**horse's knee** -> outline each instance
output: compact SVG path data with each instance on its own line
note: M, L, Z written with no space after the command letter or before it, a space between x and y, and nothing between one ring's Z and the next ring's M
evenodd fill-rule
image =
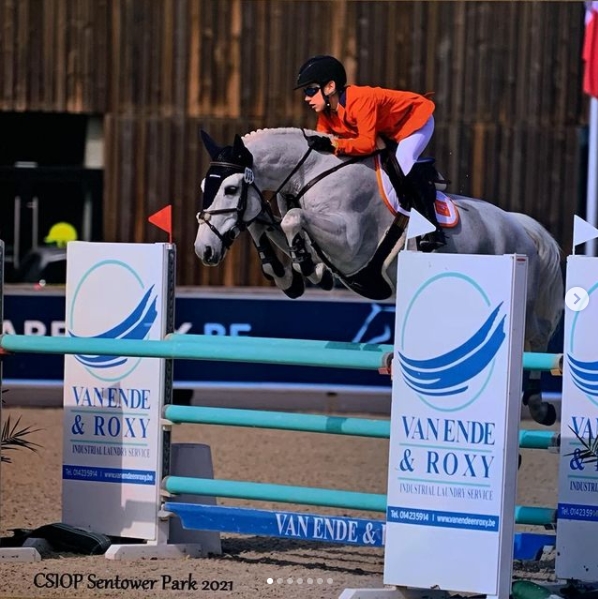
M303 210L295 208L288 211L283 218L280 224L288 240L291 241L301 230L303 226Z

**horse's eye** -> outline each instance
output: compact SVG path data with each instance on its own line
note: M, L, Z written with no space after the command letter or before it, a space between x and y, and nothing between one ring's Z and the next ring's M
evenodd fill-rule
M236 186L226 186L224 190L225 195L236 195L238 191L238 187Z

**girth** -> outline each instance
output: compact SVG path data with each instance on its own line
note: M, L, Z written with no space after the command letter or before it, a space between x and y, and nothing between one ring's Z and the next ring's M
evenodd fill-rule
M384 263L402 236L409 218L402 214L398 214L379 244L373 256L366 266L353 275L347 276L340 272L323 253L317 244L312 241L312 246L319 257L335 275L339 277L347 287L366 298L379 301L392 297L394 291L382 274Z

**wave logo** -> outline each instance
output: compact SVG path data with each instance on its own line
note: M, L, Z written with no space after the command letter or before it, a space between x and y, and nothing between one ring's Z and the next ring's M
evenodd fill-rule
M595 324L598 317L598 306L596 301L592 301L591 296L598 288L598 283L588 290L589 301L588 305L584 310L576 312L572 321L569 339L569 346L566 353L570 376L573 383L593 404L598 406L598 362L596 358Z
M119 260L104 260L96 264L84 273L75 289L71 303L67 321L67 330L71 337L100 339L139 340L147 338L157 318L157 294L153 285L147 289L142 279L129 265ZM112 355L74 355L75 359L93 376L102 382L113 382L121 380L133 372L140 362L141 358Z
M502 302L493 307L487 295L477 282L462 273L448 272L431 278L415 293L406 311L402 325L397 356L404 383L414 391L423 403L439 411L457 411L470 405L483 393L491 379L497 356L506 338L505 329L506 314ZM466 309L459 320L452 317L452 310L457 309L462 312L465 305ZM460 306L451 307L446 298L459 298ZM423 355L414 355L418 351Z

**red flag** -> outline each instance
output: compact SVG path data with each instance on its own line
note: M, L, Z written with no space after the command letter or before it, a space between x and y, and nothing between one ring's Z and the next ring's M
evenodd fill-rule
M169 243L172 243L172 205L168 205L157 212L153 214L148 217L148 221L152 224L165 231L169 234Z
M583 91L587 94L592 96L598 98L598 0L585 1L586 10L585 17L585 30L584 43L582 57L585 63L585 67L583 83Z

